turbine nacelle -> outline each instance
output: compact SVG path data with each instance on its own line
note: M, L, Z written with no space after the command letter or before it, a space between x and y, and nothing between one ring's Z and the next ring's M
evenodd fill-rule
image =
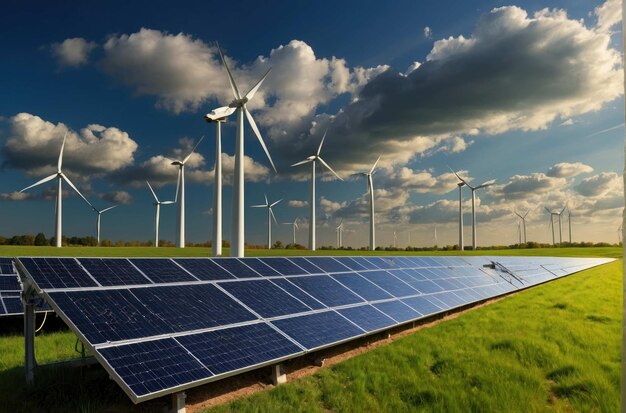
M216 122L225 120L229 116L236 111L236 107L225 106L223 107L217 108L213 110L204 116L205 121L210 123L211 122Z

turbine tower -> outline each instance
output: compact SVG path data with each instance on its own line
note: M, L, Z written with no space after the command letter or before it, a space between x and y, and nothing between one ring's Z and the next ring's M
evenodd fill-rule
M372 176L379 161L382 155L381 154L368 172L362 172L357 175L367 177L367 187L370 197L370 250L374 251L376 247L375 236L375 219L374 196L374 192Z
M475 204L475 191L492 185L495 183L495 179L490 180L485 182L480 185L473 187L462 178L453 170L452 172L457 176L457 178L471 190L472 202L472 249L476 251L477 243L476 225Z
M298 224L297 226L298 218L297 218L292 222L285 222L281 224L288 225L292 225L293 233L293 240L292 242L295 246L296 242L296 230L299 229Z
M552 237L553 245L556 245L555 238L554 220L554 216L556 216L560 214L558 212L554 212L550 210L546 207L544 207L544 208L549 215L550 213L550 224L552 233Z
M515 209L514 214L519 217L522 222L522 229L521 234L523 234L523 243L527 243L526 221L526 218L530 211L531 210L529 210L523 214L518 213Z
M92 208L97 215L96 225L97 239L97 245L100 246L101 223L101 215L105 212L117 207L119 205L113 205L113 206L106 208L102 210L99 210L93 206L92 207Z
M250 207L257 208L267 208L268 230L268 249L272 249L271 238L271 229L272 223L271 225L272 218L276 224L277 222L275 216L272 209L275 205L282 201L281 199L270 204L268 200L265 194L265 204L254 205Z
M93 208L91 204L80 192L77 188L62 171L62 167L64 148L67 136L67 132L66 131L63 141L57 163L57 172L19 191L20 193L32 188L50 181L56 178L57 180L56 214L55 242L57 247L62 247L62 182L65 181L87 204Z
M318 161L339 179L344 180L319 156L326 136L326 131L323 136L317 151L315 155L311 155L304 160L291 165L293 167L307 163L311 163L312 168L311 171L310 205L309 235L309 249L313 251L316 250L316 235L315 228L316 224L315 193L315 185L316 161Z
M462 197L462 189L465 184L464 182L461 182L457 184L459 189L459 250L462 251L464 250L464 231L463 227L464 225L463 220Z
M249 124L256 136L270 162L270 164L276 173L276 168L258 128L246 105L258 90L262 83L268 75L271 69L269 69L261 79L252 87L248 93L242 96L240 93L222 52L218 45L218 50L224 66L227 72L230 85L235 99L226 107L218 108L212 112L213 116L217 114L231 114L237 110L237 128L233 190L232 217L231 256L236 257L244 257L245 239L244 226L245 220L244 199L244 116L246 117Z
M337 237L337 244L338 248L344 247L343 246L343 219L341 219L340 224L336 227Z
M160 201L148 181L146 181L147 184L155 200L154 206L156 210L155 223L155 241L154 243L155 247L159 247L159 231L160 209L161 205L165 205L174 204L176 201Z
M569 243L571 247L572 241L572 235L571 216L571 210L568 205L567 207L568 215L568 227Z
M186 163L190 158L204 138L203 135L193 148L191 152L182 160L172 160L172 165L177 166L179 170L177 182L176 199L178 205L177 230L177 248L185 248L185 175L184 168Z

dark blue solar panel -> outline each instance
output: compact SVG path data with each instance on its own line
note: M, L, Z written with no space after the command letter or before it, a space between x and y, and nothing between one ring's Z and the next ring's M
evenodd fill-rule
M403 269L402 271L407 274L411 276L413 279L418 281L423 280L428 280L429 278L426 274L424 269Z
M262 276L246 265L241 261L237 259L229 258L223 258L221 259L215 259L214 262L215 262L227 270L237 278L258 278Z
M326 308L326 306L304 291L295 285L290 282L286 279L278 278L280 279L272 279L271 282L284 290L296 298L304 303L309 307L314 310Z
M191 258L187 259L177 258L175 261L198 279L209 281L213 280L234 279L235 277L216 263L209 259L198 259Z
M377 266L363 257L351 257L351 258L365 268L368 269L374 270L375 269L379 269Z
M467 290L457 290L454 292L465 304L470 303L471 303L477 300L476 297Z
M345 272L350 270L350 269L333 258L329 257L307 257L306 259L327 273Z
M17 279L17 275L13 274L14 275L0 275L0 291L21 291L21 287Z
M126 259L111 259L89 258L82 258L78 261L91 275L99 283L104 286L128 285L147 284L152 282L145 277Z
M396 322L375 308L370 305L363 305L361 306L345 308L337 311L342 315L354 323L367 332L371 332L395 325Z
M141 396L211 377L211 373L180 345L171 338L157 340L106 348L96 349L111 367L137 396Z
M224 329L197 334L183 336L176 338L180 343L209 369L212 373L216 375L246 368L266 362L279 359L302 352L301 348L296 345L274 329L265 323L256 324Z
M13 266L13 260L10 258L0 258L0 274L15 274L16 272Z
M402 299L402 302L409 306L416 311L424 315L428 315L437 313L443 310L434 304L425 297L421 296L417 296L419 297L414 297Z
M60 309L66 315L89 342L93 344L152 336L171 332L172 330L163 320L143 306L139 300L128 290L110 289L108 290L60 292L51 292L50 297Z
M328 312L317 313L272 321L275 326L309 350L327 345L358 336L363 334L363 330L357 327L338 314L333 311L326 311Z
M364 266L350 257L335 257L335 259L350 269L356 271L367 270L368 268Z
M399 301L391 301L389 302L379 303L373 305L378 309L383 312L387 315L400 323L412 320L419 318L421 314L413 310L413 309Z
M18 297L3 297L3 301L7 311L7 314L22 314L23 312L23 305L20 298Z
M291 296L280 288L272 283L268 280L248 280L250 281L230 282L224 282L219 285L238 299L255 312L265 318L310 311L310 308Z
M420 293L406 283L401 281L386 271L370 271L368 272L358 273L380 287L395 297L400 297L418 294Z
M92 287L97 285L93 279L80 267L75 259L71 258L43 258L39 259L25 258L20 258L20 261L41 289L56 288Z
M288 279L293 283L327 306L331 307L358 303L363 301L363 300L338 283L329 276L325 275L317 275L319 276L295 277Z
M452 292L444 292L431 296L441 301L450 307L457 307L465 304L462 299Z
M410 285L421 293L426 294L438 292L442 291L441 287L440 287L432 281L428 280L424 281L416 281L411 283Z
M395 270L387 270L387 272L404 282L409 283L416 281L417 279L404 270L397 269Z
M354 292L368 301L374 301L392 298L392 296L371 282L357 274L353 273L346 273L344 274L333 274L332 277Z
M246 258L241 260L245 262L246 266L247 265L257 272L263 276L268 277L280 276L281 274L266 264L261 260L257 258Z
M303 269L308 273L311 274L320 274L326 272L310 262L305 258L301 257L289 257L288 259L299 267Z
M381 269L389 269L398 268L398 267L394 262L392 258L370 257L365 257L365 259L369 261L376 266Z
M257 319L257 317L212 284L200 284L196 285L169 286L146 288L135 288L130 290L146 308L148 312L152 313L167 324L171 331L186 331L237 323Z
M281 274L286 276L291 275L303 275L309 273L304 270L286 258L276 257L265 257L260 259L261 261L269 266Z
M169 259L147 259L135 258L130 261L151 280L156 283L165 283L189 281L196 281L196 279Z

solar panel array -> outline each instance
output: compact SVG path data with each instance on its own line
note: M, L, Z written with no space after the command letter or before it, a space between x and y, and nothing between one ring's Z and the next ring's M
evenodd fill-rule
M23 315L23 305L20 296L22 287L19 281L17 272L13 264L13 259L10 258L0 257L0 318L7 316L16 316ZM50 311L50 308L43 300L39 299L36 305L36 311Z
M19 258L17 264L23 276L30 277L41 295L80 337L134 402L139 402L330 346L554 279L610 261L606 259L497 257L269 257L265 258L195 258L173 259L141 258ZM495 268L484 267L496 261Z

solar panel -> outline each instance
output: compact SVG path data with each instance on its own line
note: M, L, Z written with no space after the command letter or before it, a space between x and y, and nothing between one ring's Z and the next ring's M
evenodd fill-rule
M17 292L21 291L21 287L18 281L16 273L11 275L0 275L0 291L5 292Z
M16 270L14 268L13 264L13 260L10 258L0 257L0 274L4 275L15 274L16 274Z
M540 283L610 261L605 259L494 257L271 257L266 258L128 259L80 259L20 258L17 266L59 315L81 338L133 401L138 402L312 351ZM4 294L0 290L0 313L23 310L18 293ZM496 269L482 266L497 262Z

